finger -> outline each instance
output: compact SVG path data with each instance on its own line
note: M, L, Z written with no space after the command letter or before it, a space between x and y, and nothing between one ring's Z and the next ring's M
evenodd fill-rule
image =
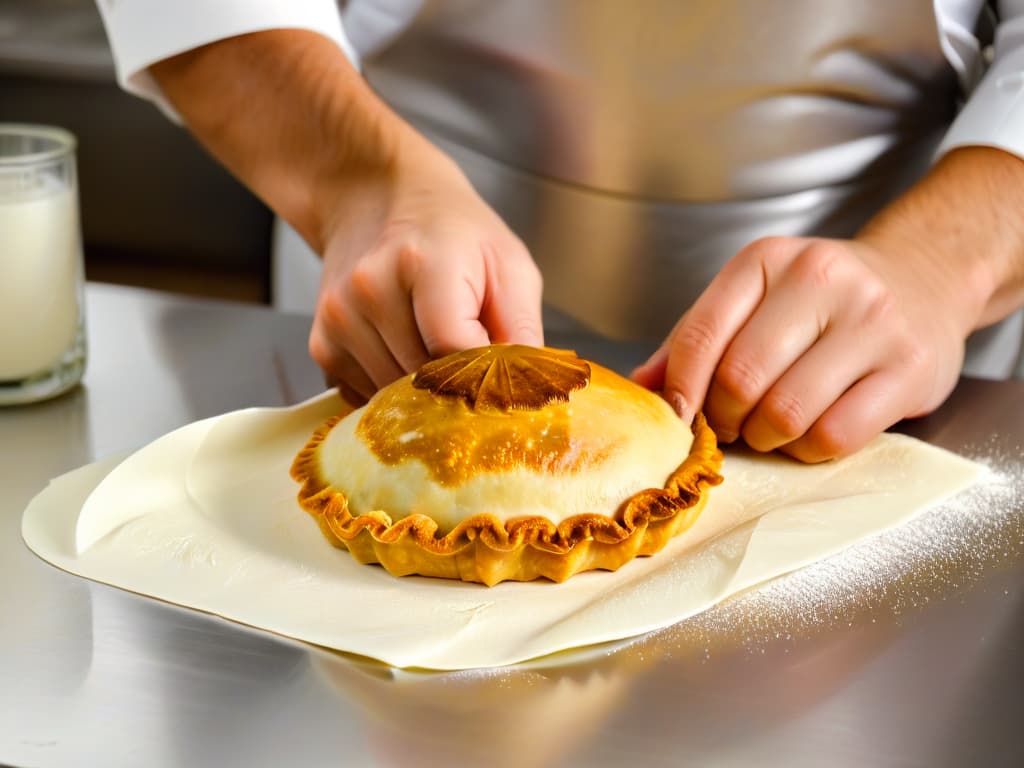
M350 356L369 377L377 389L401 377L404 372L392 355L380 335L367 318L355 308L357 304L355 298L340 292L322 293L310 338L310 351L321 366L328 370L347 364L346 355Z
M416 323L410 293L392 276L379 273L381 269L390 269L390 262L380 259L372 261L368 260L353 271L351 281L353 293L358 297L359 305L379 335L391 356L404 373L415 371L430 359Z
M348 329L349 339L348 352L368 375L378 389L404 376L406 372L394 357L377 328L366 317L355 317Z
M482 265L478 272L461 268L433 270L425 273L411 288L413 312L419 333L430 356L437 357L464 349L487 345L490 337L480 319L485 293L484 271Z
M330 388L336 388L343 399L346 403L354 408L363 405L369 399L363 396L346 382L337 378L332 375L325 375L325 383Z
M633 369L629 376L634 382L646 388L657 391L663 390L668 359L669 347L669 342L667 338L656 351L645 362Z
M310 336L309 345L311 356L324 371L326 381L333 386L337 386L347 400L355 393L355 401L364 402L374 395L377 388L366 372L344 348L336 345L330 340L319 323L314 323Z
M516 343L542 347L544 340L541 312L542 279L539 271L525 249L517 243L501 254L491 249L485 250L486 280L486 291L480 317L491 341L495 343Z
M907 384L897 371L891 369L871 374L858 382L822 415L802 437L779 450L805 463L815 463L848 455L860 449L877 435L900 420L907 412Z
M768 451L793 442L806 434L829 408L838 401L859 381L878 368L874 347L856 342L854 327L844 330L829 330L776 381L759 401L742 424L741 433L748 445L759 451Z
M704 402L712 376L728 345L754 312L765 295L766 283L763 269L758 259L740 254L730 261L681 319L670 335L664 387L665 397L684 421L689 422Z
M830 318L839 309L834 306L836 293L814 290L814 278L809 269L802 266L807 260L798 259L793 261L766 294L751 318L731 342L714 373L705 398L703 409L711 426L724 442L730 442L738 436L748 417L781 377L810 349L826 330Z
M405 297L404 301L399 305L394 315L377 327L383 340L393 357L404 372L408 373L416 371L424 364L430 360L430 356L420 334L409 298Z

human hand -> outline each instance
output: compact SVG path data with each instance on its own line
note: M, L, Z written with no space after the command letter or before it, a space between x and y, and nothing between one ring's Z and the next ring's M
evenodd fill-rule
M457 166L381 101L335 42L309 29L273 29L225 38L155 63L149 70L194 134L229 169L296 229L325 262L309 345L312 356L347 395L368 398L374 391L434 356L490 341L542 344L539 273L522 244L476 194Z
M377 389L414 370L433 357L493 342L544 344L540 311L541 275L522 243L478 196L453 162L432 148L421 148L416 160L400 168L389 182L381 204L375 207L352 205L332 223L325 239L323 272L309 345L312 356L329 378L351 396L368 399Z
M757 240L733 257L680 321L658 351L632 375L641 384L661 391L687 422L701 406L723 443L742 437L755 451L779 450L803 461L816 462L852 453L901 418L922 415L936 408L953 389L962 363L964 341L974 318L956 302L956 289L923 251L910 253L883 240L833 240L779 237Z

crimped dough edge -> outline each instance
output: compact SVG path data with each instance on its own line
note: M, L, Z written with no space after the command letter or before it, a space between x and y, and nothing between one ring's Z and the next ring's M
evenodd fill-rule
M386 511L373 511L354 517L349 513L347 496L321 477L317 449L343 415L333 417L319 427L294 460L290 475L301 484L298 503L316 519L323 534L334 547L346 548L359 563L379 563L393 576L420 575L483 583L490 587L504 580L529 581L543 577L559 583L579 572L594 569L614 570L637 556L652 555L695 522L706 502L707 490L723 480L719 473L723 459L716 437L701 413L693 423L694 440L689 454L669 478L664 488L644 489L624 501L614 517L593 513L573 515L557 524L543 516L524 516L503 522L491 513L480 513L465 519L446 535L437 536L438 524L429 516L417 513L394 522Z

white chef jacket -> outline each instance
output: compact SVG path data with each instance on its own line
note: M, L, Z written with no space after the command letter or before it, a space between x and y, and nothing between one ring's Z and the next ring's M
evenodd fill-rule
M154 63L205 44L241 34L276 28L299 28L317 32L333 40L358 67L359 58L381 46L411 18L422 4L421 0L351 0L346 6L343 20L336 0L301 0L286 3L275 0L176 0L98 0L114 56L119 81L127 90L155 101L168 115L176 116L147 70ZM1024 158L1024 0L999 0L993 60L985 72L981 44L971 31L984 0L934 0L942 49L968 98L940 146L939 155L961 146L982 145L996 147Z
M340 11L336 0L307 0L285 3L274 0L184 0L171 4L158 0L98 0L114 53L119 79L124 88L154 101L173 119L178 119L147 70L151 64L203 44L241 34L276 28L304 28L331 38L355 64L389 48L388 44L405 30L422 9L426 0L349 0ZM622 210L586 211L582 217L585 229L572 230L572 211L559 206L556 199L574 190L571 184L548 195L546 205L560 212L558 218L574 252L583 252L608 273L592 284L580 283L593 278L593 271L567 261L561 244L528 243L546 274L546 297L592 328L613 336L650 339L654 327L660 338L694 295L640 288L633 292L644 299L641 311L626 306L621 279L636 280L639 274L666 285L681 286L679 275L688 273L691 292L712 276L723 256L762 234L806 234L811 217L805 208L797 218L803 222L791 231L775 217L779 200L765 201L776 208L757 222L755 189L738 190L745 213L717 223L718 232L727 232L733 243L700 233L700 220L678 220L674 229L695 233L697 242L716 252L706 261L702 252L691 253L689 262L668 267L663 258L654 270L638 270L619 254L598 254L602 242L586 242L587 222L613 220ZM966 102L936 150L938 156L958 146L989 145L1024 157L1024 0L1001 0L990 65L973 31L985 0L934 0L933 5L938 46L958 81ZM969 343L965 372L998 377L1008 375L1017 359L1024 375L1024 355L1020 351L1024 313L1018 313L1004 323L975 334ZM298 237L284 226L278 233L277 250L291 251L287 270L275 265L275 293L283 286L300 298L291 308L313 307L317 269L313 256L300 257ZM490 183L505 172L498 166L489 167L483 176L474 177L473 166L481 158L464 154L462 145L445 143L442 135L432 135L467 171L490 203L496 186ZM601 205L628 206L629 190L619 190L619 197L605 195ZM824 167L837 168L834 162L850 154L831 155ZM518 196L529 200L539 196L535 187ZM658 233L656 218L642 224ZM846 236L842 228L831 236ZM632 249L618 249L628 256Z

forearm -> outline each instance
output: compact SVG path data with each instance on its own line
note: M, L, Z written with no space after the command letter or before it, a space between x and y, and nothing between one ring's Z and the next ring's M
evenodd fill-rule
M874 217L856 238L905 257L908 268L915 270L918 279L955 314L964 334L997 321L1024 305L1024 160L1001 150L984 147L966 147L949 152L920 182Z
M277 30L230 38L160 63L152 68L161 88L198 138L226 166L296 228L324 260L310 341L310 354L347 393L369 399L376 389L416 369L433 356L494 341L542 345L539 273L524 246L477 194L456 164L392 112L375 95L333 42L310 32Z
M425 141L383 104L333 42L317 34L299 30L273 30L222 40L153 65L152 74L199 141L222 163L279 214L289 221L317 251L321 251L341 211L354 215L380 213L369 209L384 205L386 187L393 179L404 156L431 151Z

